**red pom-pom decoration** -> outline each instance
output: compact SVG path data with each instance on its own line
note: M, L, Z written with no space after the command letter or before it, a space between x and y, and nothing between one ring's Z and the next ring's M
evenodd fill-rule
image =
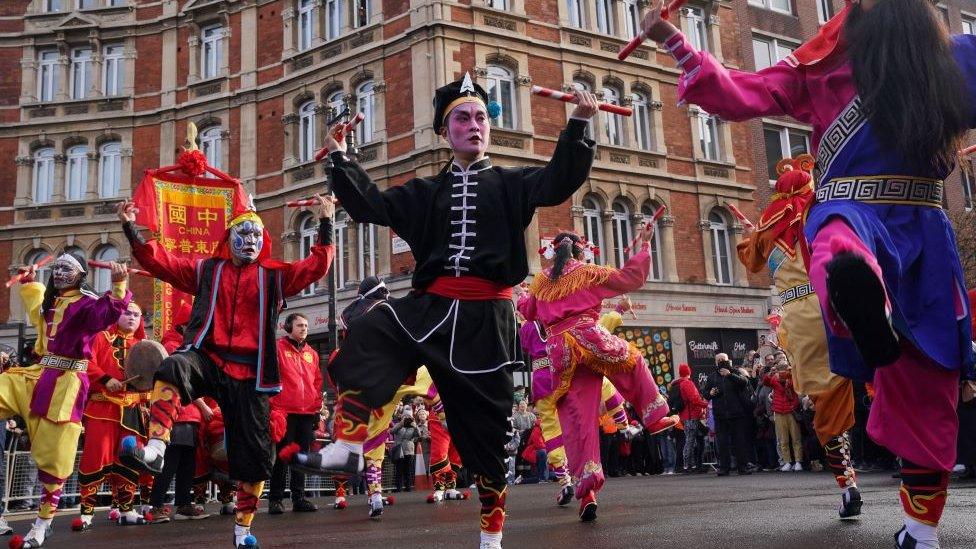
M290 463L293 457L300 451L300 446L296 443L290 443L281 449L278 453L278 458L285 463Z
M82 519L79 516L73 519L71 526L71 531L82 531L84 528Z
M388 506L391 506L395 504L395 500L394 496L390 495L392 496L387 496L383 498L384 500L384 504Z
M19 535L14 535L10 540L8 545L9 549L22 549L24 544L24 540L23 536Z
M206 172L207 164L207 159L203 152L199 150L182 151L178 157L177 162L183 172L188 175L194 177L202 175Z
M276 443L281 441L285 434L287 429L287 419L286 414L279 410L272 410L270 414L270 434L272 442Z

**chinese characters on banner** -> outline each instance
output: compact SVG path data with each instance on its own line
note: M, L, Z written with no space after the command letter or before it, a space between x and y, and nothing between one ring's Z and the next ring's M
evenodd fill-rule
M669 328L629 327L617 328L616 334L637 347L645 358L655 383L661 388L665 388L675 378L675 374L672 361L672 342Z
M222 173L223 177L188 177L180 172L164 169L147 171L133 199L140 211L137 218L138 223L148 228L166 251L178 257L200 259L211 257L223 237L236 205L246 204L247 198L239 182ZM154 280L153 327L157 340L171 327L174 315L181 301L192 302L192 297L172 288L169 284Z

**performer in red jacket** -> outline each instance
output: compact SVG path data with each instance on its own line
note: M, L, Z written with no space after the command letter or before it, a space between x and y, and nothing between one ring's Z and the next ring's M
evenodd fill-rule
M201 396L212 396L221 408L227 435L225 441L231 477L239 481L234 542L239 549L257 549L257 540L249 530L264 483L270 476L274 460L269 397L281 391L277 353L274 343L278 317L286 299L325 275L334 257L332 218L335 210L335 200L319 197L319 239L307 258L291 264L271 259L271 238L255 211L237 212L213 257L198 260L175 257L156 240L144 241L135 225L136 208L130 200L120 203L117 210L134 257L150 273L195 298L180 350L165 360L155 379L149 425L149 442L141 448L131 438L123 442L122 460L132 467L160 473L167 444L181 405Z
M304 453L310 450L322 403L322 378L318 352L307 344L308 319L300 313L291 313L286 318L284 327L288 335L278 339L277 346L278 360L282 386L281 392L271 399L271 408L286 413L287 425L285 436L279 443L279 450L294 441ZM282 460L277 460L272 471L269 501L269 514L281 514L285 480L288 465ZM290 479L292 510L296 512L317 512L317 507L305 497L305 475L295 469Z
M81 515L71 524L74 531L91 529L99 486L108 478L120 513L118 523L124 525L146 524L148 520L135 510L133 504L140 477L139 473L123 465L118 458L119 443L124 436L133 435L145 440L146 428L141 404L148 402L149 394L133 390L125 384L124 361L129 350L136 342L146 339L141 308L134 302L130 302L115 325L93 337L91 347L92 357L87 368L90 386L89 400L84 412L85 434L81 459L78 470L81 500Z

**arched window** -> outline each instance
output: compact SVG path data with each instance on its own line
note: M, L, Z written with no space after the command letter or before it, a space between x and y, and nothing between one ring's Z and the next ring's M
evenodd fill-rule
M221 126L211 126L202 131L199 136L200 144L201 149L205 156L209 165L214 168L222 171L222 151Z
M299 0L298 7L298 51L304 51L311 48L313 39L316 31L316 16L317 0Z
M93 269L93 273L89 278L96 292L100 295L110 290L112 285L111 278L111 271L107 269ZM110 245L105 245L97 249L94 255L95 260L106 262L119 260L120 256L117 247Z
M24 265L36 264L52 254L43 249L33 249L25 257ZM41 283L47 285L49 279L51 268L51 264L49 263L38 269L37 274L36 281Z
M318 230L318 222L314 215L308 214L301 218L299 225L300 238L299 251L299 259L305 259L311 254L311 248L317 240ZM309 296L314 295L319 285L319 282L314 282L300 292L304 296Z
M660 220L654 222L654 233L650 244L651 262L651 266L648 277L649 281L659 281L663 280L663 275L661 247L661 234L660 236L661 225ZM660 205L653 202L646 202L642 207L641 212L644 218L645 223L651 222L654 213Z
M604 264L605 247L603 244L603 231L601 217L601 205L598 198L591 196L587 196L582 200L584 231L584 237L591 243L599 248L601 255L594 256L594 263L599 264Z
M299 113L300 124L299 141L299 155L301 163L310 162L313 158L317 147L316 140L316 115L315 110L316 104L312 101L307 101L300 106Z
M590 85L586 82L582 80L578 79L574 79L573 84L573 89L580 91L591 91L592 89ZM592 128L593 124L586 124L584 132L586 138L593 139L593 130Z
M630 217L631 211L627 204L622 200L615 200L612 205L612 222L616 264L618 268L622 268L628 257L627 253L624 249L629 247L633 236L633 230Z
M620 115L603 112L603 121L606 139L608 144L616 146L622 146L623 142L622 121ZM614 88L610 87L605 87L602 91L604 97L603 102L610 103L616 105L620 105L620 92Z
M712 246L712 261L715 274L715 278L716 284L723 285L732 285L732 268L730 251L731 249L729 226L724 216L716 210L712 210L708 217Z
M88 177L88 147L85 145L77 145L68 149L67 154L67 163L65 187L65 196L67 200L80 200L84 198L87 189Z
M119 196L121 181L121 144L117 141L111 141L102 144L100 148L99 167L99 196L102 198L111 198Z
M496 65L489 65L487 77L487 91L489 99L498 102L502 108L501 116L491 121L493 125L503 128L516 129L517 110L514 75L509 69Z
M52 198L54 184L55 150L51 147L47 147L36 150L34 154L33 179L33 190L32 194L34 203L41 204L50 202Z
M376 276L378 254L376 240L376 226L372 224L367 224L361 223L357 225L358 247L359 256L360 260L359 265L359 279L361 280L368 276Z
M326 105L329 109L328 117L331 118L339 114L345 108L345 103L344 92L340 90L331 93L326 100Z
M359 135L361 143L369 143L373 141L375 129L375 101L374 84L372 80L362 83L357 89L356 94L358 111L364 114L364 118L359 127Z
M640 93L633 93L632 97L633 119L635 143L637 148L642 150L649 151L653 149L652 119L647 97Z

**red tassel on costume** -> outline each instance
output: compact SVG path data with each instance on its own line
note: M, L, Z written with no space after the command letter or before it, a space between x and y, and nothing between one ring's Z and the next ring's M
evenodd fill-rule
M269 424L270 430L270 436L273 443L279 443L284 436L287 429L287 418L285 414L278 410L271 410Z
M290 443L281 449L278 453L278 459L282 460L285 463L290 463L293 457L300 451L300 446L296 443Z

